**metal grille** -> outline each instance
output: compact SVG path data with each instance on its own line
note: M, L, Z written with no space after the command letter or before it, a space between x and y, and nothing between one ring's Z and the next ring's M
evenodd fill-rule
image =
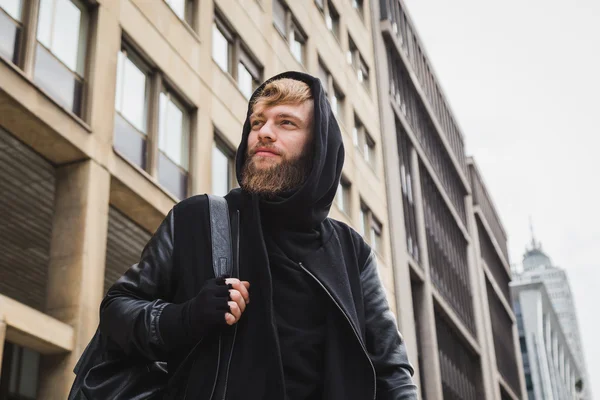
M439 355L440 366L442 378L443 396L444 400L479 400L483 399L480 365L478 356L464 345L458 334L444 319L437 311L436 314L436 327Z
M431 270L431 278L434 285L457 313L467 328L475 335L475 328L471 288L467 260L467 242L426 170L420 165L420 169L428 253Z
M479 219L476 217L480 248L482 257L492 274L495 281L499 286L506 301L510 303L510 293L509 289L510 277L506 269L502 263L489 237L485 228Z
M151 235L113 207L110 207L109 212L108 230L104 289L105 293L110 287L117 280L134 264L139 262L143 248L150 239Z
M508 393L500 384L501 400L513 400L512 396L508 394Z
M448 105L445 100L432 72L432 68L420 45L413 26L398 0L380 0L381 19L390 21L395 41L399 44L417 77L436 118L443 130L457 159L462 170L466 173L466 159L464 153L464 143L462 137Z
M447 152L429 116L411 82L407 72L401 61L388 46L388 55L392 98L406 118L422 148L433 167L461 220L466 224L466 216L464 199L466 192L458 173Z
M492 328L497 365L499 372L503 376L514 392L518 393L520 386L518 371L517 357L515 353L515 344L513 338L513 322L499 298L497 296L490 282L486 278L486 285Z
M470 174L474 205L478 205L481 209L496 241L498 244L506 261L509 262L509 259L507 247L507 236L501 224L500 219L495 209L482 181L475 168L471 165L470 170Z
M419 243L418 239L413 187L414 183L414 177L411 164L412 145L409 138L401 125L400 121L396 120L396 132L397 136L400 165L400 170L403 202L404 220L408 252L417 263L420 263L421 256Z
M50 256L50 247L54 206L55 182L55 171L51 164L5 131L0 128L0 222L0 285L0 293L41 311L44 311L46 294L47 272Z

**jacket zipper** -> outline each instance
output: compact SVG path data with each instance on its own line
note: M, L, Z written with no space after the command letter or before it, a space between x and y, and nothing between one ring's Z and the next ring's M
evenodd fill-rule
M376 400L376 389L375 391L376 383L376 374L375 369L371 361L367 351L364 344L356 330L354 326L351 322L349 317L324 285L321 282L318 278L305 268L301 261L297 264L310 276L318 283L327 294L340 311L343 314L351 328L356 338L360 344L363 351L371 367L373 374L374 389L373 394L373 399Z
M236 248L235 269L234 273L239 280L239 258L240 236L240 211L236 209ZM225 400L226 398L228 383L228 379L230 367L235 345L237 335L238 325L236 322L234 330L233 340L226 370L224 389L222 400Z

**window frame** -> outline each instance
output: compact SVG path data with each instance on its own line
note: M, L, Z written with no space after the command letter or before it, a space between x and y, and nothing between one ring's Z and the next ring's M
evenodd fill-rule
M181 21L195 32L196 32L196 28L194 23L196 12L197 4L197 0L184 0L184 16L182 19L169 4L169 0L163 0L169 8L178 18Z
M361 197L360 204L360 218L363 220L358 222L361 223L361 235L364 239L376 253L383 257L385 254L384 227L380 219L375 215L371 209Z
M332 111L337 121L345 127L346 107L346 96L339 86L336 82L328 67L325 64L321 57L318 57L318 65L317 76L321 81L325 90L325 93L332 107ZM335 97L337 105L334 110L332 98ZM327 83L323 83L323 78L327 79ZM339 109L339 114L337 109Z
M290 51L293 57L300 65L307 66L307 44L309 39L307 34L297 19L296 19L288 5L284 0L272 0L274 5L277 2L283 7L285 15L285 32L282 32L275 22L275 14L272 7L273 18L272 19L272 25L282 38L287 42L289 51ZM295 41L301 44L301 61L295 55L292 47ZM297 34L302 40L295 40Z
M324 19L325 25L328 31L329 30L339 43L341 40L341 15L331 0L314 0L315 4L317 8L322 15ZM327 21L331 21L331 27L328 26L329 22Z
M12 59L8 59L3 56L0 57L18 67L21 68L24 60L24 55L25 41L27 33L25 20L27 19L27 10L30 5L27 0L20 0L20 7L19 12L21 18L17 19L10 14L4 9L0 7L0 12L11 23L15 26L18 36L16 45L13 43L13 54Z
M352 37L348 32L348 42L347 61L349 65L351 65L356 74L357 79L362 86L370 93L370 68Z
M237 187L238 186L235 165L235 150L230 146L227 143L222 137L219 131L214 127L214 132L213 147L216 147L221 153L225 155L228 161L228 178L227 176L228 184L228 192ZM211 193L214 193L214 183L212 180L212 174L211 176ZM211 170L213 167L213 163L214 161L211 157ZM212 152L211 155L212 158Z
M235 82L235 86L246 99L247 99L240 86L239 73L239 63L243 64L245 68L250 74L253 80L253 90L259 86L263 79L263 73L264 69L262 65L253 54L248 46L243 41L239 35L227 20L219 9L215 8L213 23L226 39L228 43L228 70L224 71L214 58L214 49L211 49L211 56L214 63Z
M352 185L350 181L343 176L342 176L338 185L335 202L338 210L350 218L352 207L352 194L351 196Z
M113 137L113 151L131 165L147 174L156 185L175 199L183 200L190 195L194 161L192 147L195 140L194 123L196 116L196 109L166 75L150 62L148 57L144 54L127 38L123 37L120 52L126 52L126 57L130 59L140 70L146 74L145 116L146 130L145 134L146 148L143 154L143 165L139 165L115 148L115 141ZM160 93L167 93L172 102L183 111L182 130L187 130L187 143L183 143L183 148L187 148L187 167L176 162L164 151L159 148L160 142ZM185 175L186 181L183 198L179 198L179 194L173 192L168 188L160 183L159 168L159 162L160 152ZM144 135L117 110L115 101L114 111L141 135ZM113 136L117 134L113 127Z

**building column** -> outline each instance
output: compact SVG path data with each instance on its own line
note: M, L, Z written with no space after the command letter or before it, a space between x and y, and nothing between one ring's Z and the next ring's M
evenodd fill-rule
M420 253L425 277L421 290L417 291L414 313L420 322L420 332L416 333L420 335L422 364L427 367L422 369L421 374L425 383L422 389L427 399L436 400L443 400L443 390L436 328L431 277L427 247L423 199L418 158L414 148L411 153L411 162L414 173L414 197Z
M43 357L40 370L40 398L61 400L66 399L74 378L73 368L98 326L99 307L103 294L103 288L108 219L110 174L93 160L87 160L57 168L57 176L55 206L48 272L46 307L47 314L74 327L74 349L70 354L47 356Z
M466 197L465 203L467 218L467 227L470 237L470 241L468 251L468 266L470 278L470 284L473 289L473 303L478 342L481 350L480 359L483 389L486 399L492 400L501 398L500 388L498 383L495 351L494 342L488 298L485 272L482 266L479 238L477 225L473 208L473 201L472 194Z
M3 352L5 343L6 331L6 327L7 329L6 323L2 320L0 320L0 379L2 376L2 370Z

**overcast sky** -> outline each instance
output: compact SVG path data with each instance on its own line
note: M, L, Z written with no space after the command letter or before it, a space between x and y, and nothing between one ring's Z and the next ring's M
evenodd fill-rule
M530 242L529 217L533 219L535 235L555 264L567 270L574 294L589 374L596 397L600 395L600 246L600 155L600 1L594 0L508 0L500 2L487 2L479 0L404 0L464 135L468 154L474 155L508 233L511 262L520 264L525 246Z

